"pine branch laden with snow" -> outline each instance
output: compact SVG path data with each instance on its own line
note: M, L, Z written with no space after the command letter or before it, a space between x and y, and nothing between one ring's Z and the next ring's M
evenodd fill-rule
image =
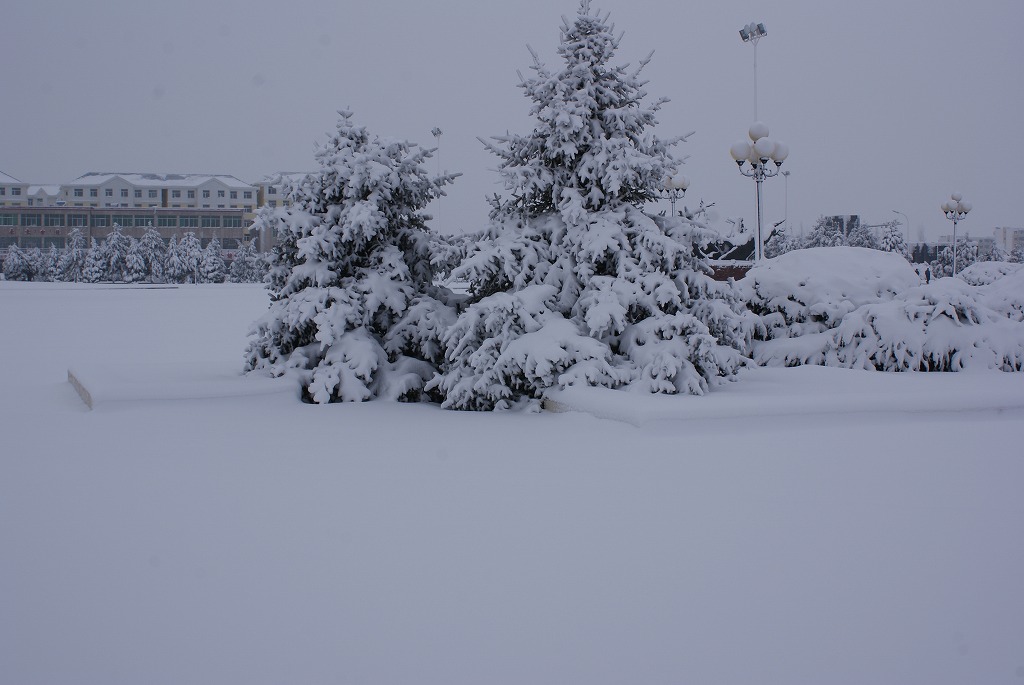
M903 233L902 226L897 219L886 224L883 228L882 234L879 245L879 249L885 251L899 254L909 261L910 257L910 249L906 242Z
M619 43L605 17L590 14L590 2L582 2L575 22L565 22L559 51L565 68L553 74L535 59L535 77L522 83L538 123L527 136L507 135L486 146L501 159L500 170L512 198L494 198L490 227L478 236L452 277L470 282L470 305L446 335L444 373L430 385L444 396L444 406L459 409L493 409L527 398L540 399L548 389L582 384L660 393L704 393L718 379L736 374L760 321L746 309L732 285L715 283L695 248L714 237L701 223L685 218L646 215L641 204L654 197L679 164L669 153L676 141L660 141L649 132L660 102L646 108L638 71L608 65Z
M445 291L434 286L430 235L423 210L457 175L429 176L423 164L432 153L408 142L371 136L366 128L354 125L351 112L342 112L335 135L316 154L321 171L308 175L289 191L290 207L261 210L256 224L276 229L278 240L267 281L272 300L269 311L254 325L246 355L247 370L265 370L277 376L292 370L300 375L307 399L317 403L366 400L376 398L415 399L433 374L440 354L440 336L455 318Z

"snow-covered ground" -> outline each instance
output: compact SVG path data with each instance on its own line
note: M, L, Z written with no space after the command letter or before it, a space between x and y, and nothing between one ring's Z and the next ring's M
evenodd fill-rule
M0 282L0 684L201 683L1024 683L1024 373L886 374L830 368L754 369L707 397L641 397L625 393L569 394L560 399L593 413L455 413L432 406L383 403L315 406L300 404L292 390L238 377L247 327L267 306L259 286L210 285L155 289ZM67 380L67 369L76 367L98 394L90 412Z

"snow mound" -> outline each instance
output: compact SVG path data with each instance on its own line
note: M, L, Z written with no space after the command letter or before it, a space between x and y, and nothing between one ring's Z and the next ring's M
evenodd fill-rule
M971 285L977 286L988 285L1010 274L1015 274L1024 269L1024 264L996 261L991 262L976 262L959 272L958 277Z
M1016 271L1010 272L987 285L978 288L979 296L986 306L1014 321L1024 322L1024 269L1017 269Z
M913 267L900 255L866 248L844 247L825 247L796 250L756 264L738 285L742 289L751 309L762 317L767 330L766 339L798 337L825 331L835 327L849 313L866 304L890 300L898 294L918 285L920 281Z

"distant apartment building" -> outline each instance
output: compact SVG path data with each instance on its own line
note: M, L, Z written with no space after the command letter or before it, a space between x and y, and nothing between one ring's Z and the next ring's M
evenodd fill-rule
M68 231L79 228L87 239L101 241L117 225L128 235L138 238L150 226L158 230L165 241L188 232L196 233L205 247L215 236L226 250L234 249L240 241L249 239L248 232L258 207L258 188L229 175L122 173L88 173L67 184L30 186L4 174L0 177L0 250L15 245L25 248L65 247Z
M1024 228L1012 227L997 227L994 231L994 240L997 245L1005 251L1009 253L1019 249L1024 250Z

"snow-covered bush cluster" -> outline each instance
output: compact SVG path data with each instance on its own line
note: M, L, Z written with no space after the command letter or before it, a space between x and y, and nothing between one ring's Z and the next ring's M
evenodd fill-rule
M663 100L644 104L643 59L635 70L611 64L620 42L606 16L591 11L590 0L582 0L575 20L564 20L558 52L563 66L552 72L534 54L533 75L519 84L531 103L532 131L481 141L498 159L506 196L494 195L489 225L476 234L447 239L430 231L424 209L456 176L429 176L422 165L432 153L408 142L381 138L352 123L352 113L342 112L337 131L316 155L321 169L288 190L290 206L262 210L256 222L279 236L268 279L271 307L255 325L245 357L249 371L298 374L307 400L317 402L431 398L450 409L484 410L534 402L550 390L576 385L601 386L643 393L703 393L750 362L773 365L824 364L891 370L956 370L974 365L1019 371L1022 354L1021 298L992 282L988 291L952 279L921 287L895 221L879 241L855 219L819 222L804 248L760 263L740 283L714 281L703 251L718 238L694 215L667 216L644 211L681 164L671 151L680 139L662 140L652 133ZM458 297L437 282L464 283L469 293Z
M753 357L758 364L787 366L812 364L893 371L955 371L967 368L989 368L1018 372L1024 359L1024 294L1024 276L1018 277L1019 269L984 286L972 286L959 279L944 278L922 286L908 262L895 255L854 248L822 248L789 253L755 266L741 283L750 298L751 307L763 317L767 336L753 345Z
M1014 274L1024 268L1024 264L1000 261L991 261L987 262L976 262L957 272L957 277L972 285L978 286L990 284L1010 274Z
M261 282L266 271L266 256L257 253L252 243L244 243L236 250L230 266L225 263L221 243L215 237L204 249L194 233L188 231L180 241L174 235L166 245L156 229L147 228L139 239L124 234L116 223L101 243L93 239L88 247L80 228L71 228L64 249L52 247L47 253L38 248L21 249L17 246L10 246L3 261L3 273L7 280L32 281L158 283L180 283Z
M456 316L445 291L433 285L435 274L431 259L431 237L423 210L455 176L429 177L423 165L432 152L404 141L380 138L352 122L352 112L341 113L336 132L316 154L321 171L309 175L288 191L291 207L261 210L256 224L273 226L278 236L268 280L272 303L267 313L256 323L246 355L247 368L280 375L291 370L299 374L306 398L314 402L355 401L378 398L415 399L434 374L441 355L440 339Z

